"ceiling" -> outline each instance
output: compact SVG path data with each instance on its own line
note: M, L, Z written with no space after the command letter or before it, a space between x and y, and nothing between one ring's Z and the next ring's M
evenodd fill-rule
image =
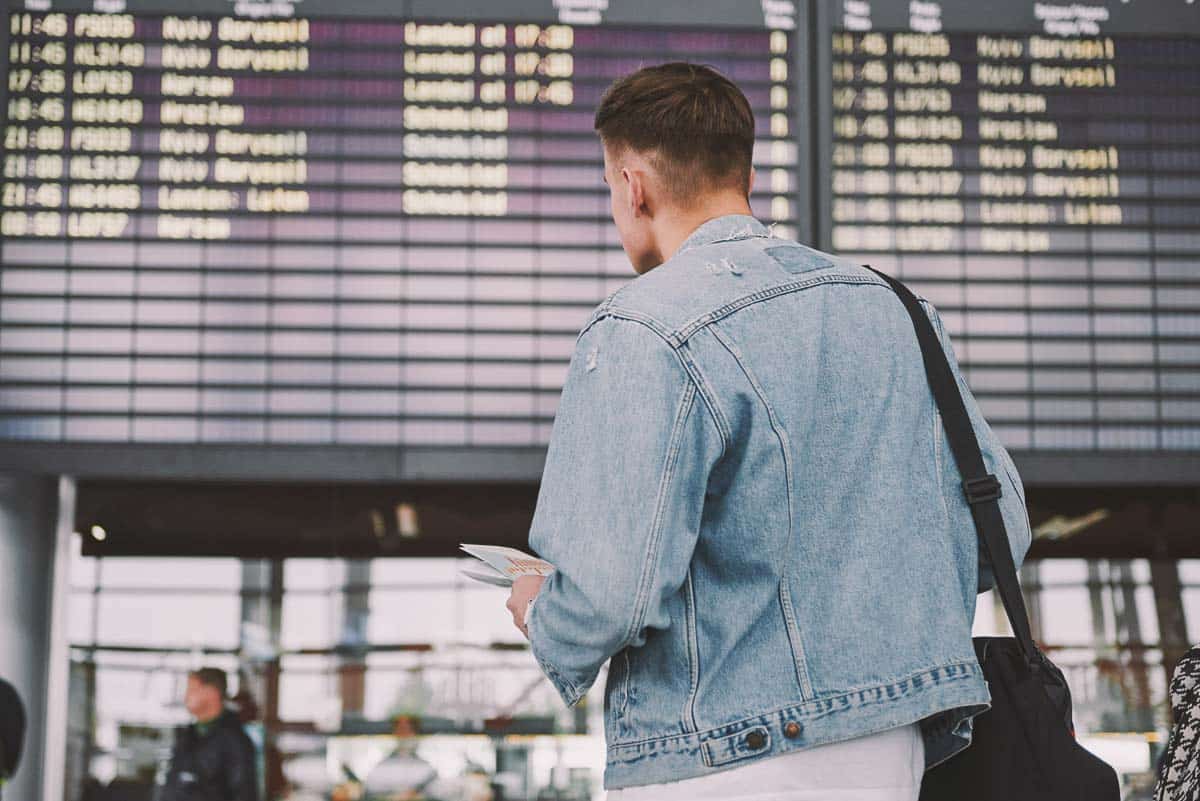
M387 483L132 481L83 479L78 486L75 529L83 534L84 552L90 555L214 555L248 558L299 557L425 557L458 555L460 542L483 542L527 549L527 537L537 499L536 483ZM1038 536L1029 557L1144 558L1200 558L1200 491L1190 487L1068 488L1030 488L1027 499L1031 522Z

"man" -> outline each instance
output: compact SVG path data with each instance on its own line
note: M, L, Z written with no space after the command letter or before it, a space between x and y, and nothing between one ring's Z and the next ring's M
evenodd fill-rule
M14 686L5 680L0 678L0 796L3 796L3 786L15 773L19 764L23 746L26 724L26 714L21 699Z
M167 775L157 797L158 801L258 801L255 749L250 739L243 729L236 711L226 708L227 677L223 670L211 666L189 672L184 702L195 722L176 729L175 742Z
M641 69L610 86L595 113L614 222L637 276L596 307L578 337L558 407L529 538L531 549L557 567L548 577L518 579L507 604L542 670L568 706L579 702L609 660L604 702L607 747L604 783L610 801L722 798L916 801L923 771L968 747L974 718L991 700L970 640L976 596L992 583L926 377L911 319L888 284L859 264L776 237L750 211L754 118L744 94L709 67L675 63ZM1002 483L1001 509L1018 565L1031 539L1020 477L966 387L937 312L926 304L961 389L988 468Z

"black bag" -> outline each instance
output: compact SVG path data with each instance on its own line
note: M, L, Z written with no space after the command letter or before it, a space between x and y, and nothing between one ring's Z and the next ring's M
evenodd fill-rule
M25 709L15 688L7 681L0 679L0 787L15 774L21 755L26 725Z
M1119 781L1113 768L1082 747L1075 739L1069 688L1061 671L1037 647L1033 640L999 504L1001 484L994 475L988 474L957 383L933 326L915 296L900 282L868 266L891 286L904 304L914 324L927 375L962 482L982 548L989 559L999 593L1015 637L974 637L974 646L992 697L991 708L974 719L972 745L924 773L920 801L1120 801Z

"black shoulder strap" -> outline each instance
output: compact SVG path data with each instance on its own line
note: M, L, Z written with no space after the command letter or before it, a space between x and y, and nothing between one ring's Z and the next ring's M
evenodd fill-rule
M1026 607L1020 589L1003 518L998 502L1002 487L996 476L987 472L978 442L955 378L932 323L913 293L900 281L864 265L887 282L899 297L911 317L923 357L928 383L940 412L947 438L955 460L981 545L990 561L998 590L1017 641L1030 664L1040 663L1042 658L1032 639Z

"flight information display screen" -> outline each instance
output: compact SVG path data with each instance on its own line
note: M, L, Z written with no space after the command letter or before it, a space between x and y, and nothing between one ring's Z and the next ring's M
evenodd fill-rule
M687 3L665 18L655 4L572 2L502 4L419 3L279 2L108 4L108 13L33 0L7 14L0 332L0 438L33 441L479 445L545 445L577 332L596 303L635 275L616 239L592 116L605 87L644 64L685 59L710 63L742 86L757 115L755 212L781 235L796 236L797 167L794 16L790 5Z
M596 302L635 276L616 238L591 117L611 81L645 64L686 59L714 65L744 88L756 115L754 212L777 232L897 274L940 308L973 391L1005 444L1020 454L1200 452L1200 6L1186 1L980 4L977 0L765 0L743 3L624 0L254 1L23 0L3 16L3 170L0 212L0 436L10 453L43 445L295 445L535 449L545 446L576 334Z
M1017 449L1200 450L1200 8L1187 2L1007 3L832 0L823 6L827 95L821 152L827 197L821 229L832 248L905 278L940 308L982 408L1007 445Z

